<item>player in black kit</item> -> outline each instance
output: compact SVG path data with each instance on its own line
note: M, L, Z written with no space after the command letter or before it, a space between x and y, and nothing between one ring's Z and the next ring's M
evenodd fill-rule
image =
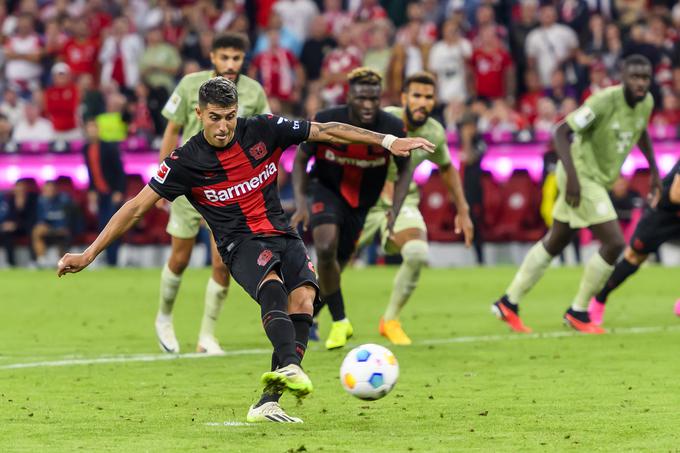
M315 305L314 317L326 303L334 321L325 344L328 349L342 348L354 331L346 316L339 275L352 256L361 233L369 209L376 204L385 183L391 153L379 146L359 144L349 145L306 142L299 147L295 160L293 173L296 207L291 223L296 226L302 222L304 230L311 224L313 241L318 258L317 267L320 286L320 302ZM395 116L380 110L380 100L382 92L380 75L368 68L357 68L348 75L349 89L347 105L327 109L317 113L315 121L336 121L360 126L373 131L401 137L406 136L403 122ZM396 218L407 192L411 179L407 158L397 158L398 179L395 185L392 219L388 224L390 228ZM306 172L307 164L313 155L316 161L309 177ZM311 216L307 204L308 193L311 210Z
M260 401L248 411L248 421L301 422L299 418L288 416L278 404L282 391L288 391L297 397L304 397L312 391L312 383L300 366L306 348L314 303L318 290L316 277L304 245L294 229L288 225L280 203L276 181L279 159L283 150L304 140L343 143L360 142L385 145L396 155L407 155L411 149L422 147L429 150L432 145L423 139L398 139L339 123L313 123L306 121L292 121L272 115L262 115L246 119L237 117L238 101L236 85L228 79L214 78L200 86L197 112L204 129L162 162L157 173L145 188L115 214L95 241L81 254L67 254L58 262L58 276L78 272L86 267L112 242L133 226L161 197L171 201L183 194L205 219L211 229L223 260L229 267L233 278L260 304L263 327L274 348L271 371L262 375L265 391Z
M636 227L629 244L624 251L624 257L617 264L611 276L602 289L591 301L589 307L589 313L592 322L598 325L602 325L605 306L609 293L618 287L630 276L636 272L645 261L650 253L656 252L663 243L673 239L680 239L680 161L678 161L662 182L663 189L657 206L648 206Z

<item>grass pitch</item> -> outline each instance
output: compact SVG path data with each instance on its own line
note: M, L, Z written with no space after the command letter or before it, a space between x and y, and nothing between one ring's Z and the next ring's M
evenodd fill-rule
M58 279L50 272L0 271L0 451L85 451L372 452L537 451L680 451L680 359L680 319L673 315L673 303L680 294L677 269L645 268L612 296L606 322L615 332L597 337L573 335L561 325L561 317L577 287L581 269L551 269L522 305L524 321L543 337L513 335L489 313L489 304L504 290L515 268L427 270L401 321L415 343L412 347L390 347L377 333L377 322L389 295L395 267L350 270L343 275L348 312L356 331L351 344L373 342L389 346L398 358L402 375L391 394L376 403L356 400L342 390L337 372L345 352L323 350L319 344L311 344L304 364L317 389L300 407L287 395L281 403L291 414L304 418L304 425L246 425L246 410L259 397L259 377L270 365L269 345L259 323L259 307L233 284L217 333L230 356L163 360L156 344L153 325L157 304L159 270L98 270ZM183 353L194 351L208 270L187 270L175 311L175 325ZM330 320L324 313L321 333L326 335Z

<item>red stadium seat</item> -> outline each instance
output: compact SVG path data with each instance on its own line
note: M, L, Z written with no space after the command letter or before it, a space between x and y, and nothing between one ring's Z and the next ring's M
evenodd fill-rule
M428 180L421 188L421 199L419 208L427 225L428 235L428 239L432 241L443 242L451 242L460 239L460 236L455 234L455 210L452 203L449 199L448 191L441 178L438 173L433 173Z
M541 238L545 231L539 212L540 206L540 189L536 183L532 181L529 173L525 170L516 170L502 187L502 193L503 201L500 216L492 230L492 236L495 240L506 241L513 241L532 242Z
M166 210L154 207L145 214L145 216L124 236L124 242L136 245L169 244L170 240L170 236L165 232L169 216ZM145 185L144 181L140 175L135 174L127 176L126 187L126 199L132 199Z

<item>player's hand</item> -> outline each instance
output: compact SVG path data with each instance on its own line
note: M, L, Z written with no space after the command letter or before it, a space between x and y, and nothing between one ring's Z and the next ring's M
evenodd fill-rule
M424 138L418 137L413 137L411 138L399 138L393 142L390 148L391 153L397 156L405 157L409 156L411 151L419 148L424 150L429 153L433 153L436 146Z
M58 262L57 275L60 277L68 273L75 273L79 272L89 265L91 261L83 253L79 254L74 254L66 253Z
M568 177L567 179L565 199L567 204L573 208L577 208L580 203L580 183L576 177Z
M465 244L467 248L471 247L474 237L474 226L472 221L468 213L461 214L456 214L454 222L455 232L457 234L463 233Z
M292 227L297 230L300 223L302 223L303 231L307 231L309 223L309 209L305 206L298 206L295 211L291 218L290 222Z
M662 191L662 183L657 173L656 175L652 175L650 182L650 190L648 196L648 200L647 200L649 204L652 208L656 208L660 200L661 195Z

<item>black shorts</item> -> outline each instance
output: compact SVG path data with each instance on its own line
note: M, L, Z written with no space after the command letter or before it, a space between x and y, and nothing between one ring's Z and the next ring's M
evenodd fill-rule
M312 229L322 224L333 224L338 226L339 230L337 258L340 263L344 264L352 257L363 228L368 211L364 208L353 208L342 198L321 184L314 182L311 186L311 208L310 225Z
M231 252L226 262L234 279L256 302L260 285L266 275L272 270L276 271L281 278L288 294L301 285L308 284L316 288L318 298L318 284L314 267L309 257L306 249L301 239L293 236L272 236L270 237L256 237L248 239L239 244L237 248Z
M648 254L657 251L662 244L673 239L680 239L680 216L675 212L658 209L652 209L647 206L630 240L630 247L637 252L641 254Z

